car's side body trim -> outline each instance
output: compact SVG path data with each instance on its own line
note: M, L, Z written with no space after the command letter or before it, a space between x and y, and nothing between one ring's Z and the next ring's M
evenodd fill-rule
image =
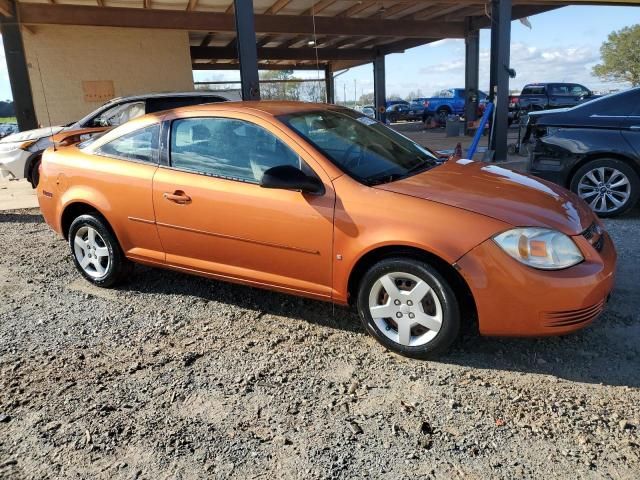
M170 224L159 222L155 222L159 226L169 228L200 234L222 238L234 240L266 246L276 248L290 250L308 254L319 255L320 252L316 250L310 250L298 247L261 241L247 238L217 233Z
M136 217L128 216L128 220L136 222L144 223L149 224L154 224L156 223L155 220L150 220Z

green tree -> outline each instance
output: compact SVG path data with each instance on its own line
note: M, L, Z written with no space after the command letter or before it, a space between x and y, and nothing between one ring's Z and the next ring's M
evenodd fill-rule
M607 81L622 81L629 82L634 86L640 85L640 23L611 33L602 45L600 50L602 59L602 63L597 65L593 68L593 73L599 77Z
M409 92L409 94L404 98L408 101L410 101L416 98L420 98L425 97L421 89L416 89L418 90L413 90Z
M374 96L373 92L368 92L370 93L365 93L361 95L359 99L359 103L362 105L372 105L374 102Z
M276 80L295 80L292 70L274 70L261 73L260 78L262 82L260 86L261 98L268 100L300 100L300 83L296 82L279 82ZM277 82L269 82L275 80Z

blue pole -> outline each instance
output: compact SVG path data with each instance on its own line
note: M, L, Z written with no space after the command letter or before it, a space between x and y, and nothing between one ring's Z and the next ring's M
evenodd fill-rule
M467 158L472 159L476 152L479 143L481 139L486 125L492 113L494 106L493 102L488 102L482 117L478 128L475 134L471 144L467 152Z

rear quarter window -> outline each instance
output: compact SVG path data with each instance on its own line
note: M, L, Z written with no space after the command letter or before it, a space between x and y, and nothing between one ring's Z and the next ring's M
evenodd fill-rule
M102 156L125 160L149 163L157 163L159 149L159 135L160 127L158 123L126 134L112 140L99 147L95 150L95 154Z

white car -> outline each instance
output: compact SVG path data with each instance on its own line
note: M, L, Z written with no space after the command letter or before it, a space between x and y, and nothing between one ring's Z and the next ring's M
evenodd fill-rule
M42 152L52 145L51 137L63 130L72 130L84 128L117 126L127 121L145 114L186 106L227 101L228 99L213 92L199 91L194 92L151 94L119 98L111 100L79 121L63 126L48 127L25 131L7 136L0 141L0 176L6 178L20 179L27 178L35 189L39 180L39 168Z

